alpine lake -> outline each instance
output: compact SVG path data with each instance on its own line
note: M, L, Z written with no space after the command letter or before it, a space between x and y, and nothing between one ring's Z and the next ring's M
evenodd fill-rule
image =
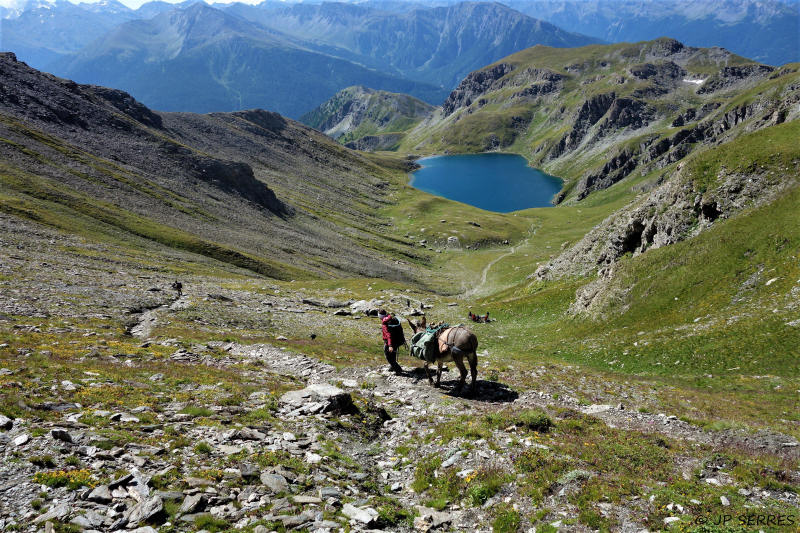
M527 165L526 159L519 155L495 153L448 155L423 158L418 161L423 167L411 174L410 185L420 190L490 211L503 213L536 207L552 207L552 200L562 187L562 180L544 173Z

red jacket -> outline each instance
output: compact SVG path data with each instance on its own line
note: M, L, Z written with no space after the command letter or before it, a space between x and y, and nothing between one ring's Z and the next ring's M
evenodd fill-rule
M392 317L392 315L386 315L381 321L381 327L383 340L385 345L390 344L391 338L388 328L388 322Z
M390 321L395 320L392 315L388 315L381 320L381 327L383 340L385 345L389 345L395 348L402 346L405 341L402 329L402 325L398 322L392 326L388 325ZM394 338L390 332L389 327L393 328Z

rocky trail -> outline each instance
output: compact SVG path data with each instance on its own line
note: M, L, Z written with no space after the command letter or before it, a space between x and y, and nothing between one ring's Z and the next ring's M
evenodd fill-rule
M128 330L132 336L143 339L151 336L153 329L158 323L158 314L166 310L179 310L188 306L188 297L177 295L174 300L163 304L157 304L152 307L144 309L142 311Z
M730 445L797 459L798 442L788 437L768 434L751 435L705 431L669 416L635 413L608 405L583 406L567 398L555 399L545 391L519 391L500 383L480 379L473 397L463 398L448 394L456 380L445 378L442 390L431 387L420 368L412 368L405 357L406 371L398 376L382 368L337 368L309 357L269 345L246 345L218 342L205 347L225 354L213 358L178 349L172 359L185 364L227 366L256 361L261 373L292 375L298 384L275 400L266 392L254 392L239 405L212 405L204 422L187 413L186 404L171 402L153 417L153 424L139 424L151 411L146 407L131 407L119 412L85 411L71 405L51 406L64 414L59 421L40 423L22 419L0 419L4 459L0 489L0 527L29 531L53 531L53 524L68 522L86 531L131 531L147 533L166 526L168 531L194 530L215 523L260 532L277 530L334 531L398 531L419 530L487 531L498 509L511 509L524 517L536 513L531 499L521 496L523 474L514 466L525 453L549 453L557 447L546 425L531 433L514 421L477 430L486 418L535 409L557 414L557 419L589 417L610 428L621 428L719 449ZM418 489L421 464L432 464L434 480L447 475L466 490L480 472L502 473L507 482L483 495L467 495L466 501L438 507L435 496ZM570 496L589 474L578 468L568 472L545 493L547 525L582 532L586 528L568 520L579 512ZM48 486L37 467L14 459L23 456L56 465L64 456L95 471L106 469L119 473L99 482L81 484L79 477L89 469L72 470L73 481L62 487ZM601 506L607 516L613 516L622 531L645 531L643 508L650 504L637 499ZM93 427L100 418L127 426L142 438L119 446L106 446ZM754 505L773 498L797 505L797 495L747 486L737 488ZM225 422L236 413L257 411L271 406L275 418L257 425ZM708 485L736 487L727 473L705 469L701 475ZM181 436L191 446L175 447L149 443L164 435ZM682 457L684 476L701 463L689 455Z

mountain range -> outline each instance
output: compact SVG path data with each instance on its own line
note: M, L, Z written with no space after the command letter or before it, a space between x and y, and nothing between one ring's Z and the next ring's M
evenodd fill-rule
M600 40L565 31L551 24L532 18L498 3L462 2L445 7L417 8L401 13L392 13L359 5L338 3L306 4L301 3L279 8L269 3L252 6L236 4L227 9L245 18L305 40L344 48L380 68L391 69L407 78L423 81L449 90L478 65L485 65L514 52L538 44L561 47L573 47L594 43Z
M60 2L26 10L18 18L4 19L4 46L31 61L32 65L82 82L120 87L157 109L202 112L265 107L297 118L346 86L362 85L381 90L407 93L433 104L442 101L453 84L470 70L519 49L538 43L571 46L594 42L592 38L571 34L498 4L460 4L448 8L416 10L407 15L388 14L357 6L334 4L277 9L271 2L255 7L238 4L216 8L201 3L166 11L166 4L149 3L136 10L91 8ZM37 31L44 23L48 29L43 35ZM155 12L153 18L138 18Z
M293 117L298 116L343 87L358 84L418 95L423 98L438 100L445 92L435 87L382 73L316 49L285 35L202 4L195 4L187 8L165 12L151 19L132 21L119 26L67 61L61 62L54 71L82 82L119 87L134 94L146 104L160 110L201 112L228 111L258 107L268 108Z
M800 10L797 3L774 0L716 0L697 2L691 0L663 1L607 0L568 1L556 0L509 0L508 5L529 15L546 20L567 30L593 36L609 42L633 42L667 36L693 46L709 47L720 46L746 57L773 65L779 65L800 60Z
M567 50L537 46L513 55L468 75L450 95L439 111L407 134L399 144L399 150L413 153L476 152L507 149L522 154L534 165L557 175L578 177L567 182L560 198L579 199L634 174L647 174L683 158L699 147L782 121L797 111L792 107L799 99L796 64L779 69L755 62L719 48L692 48L674 40L664 38L640 43L596 46Z
M82 82L122 88L156 109L202 112L264 107L298 118L345 87L356 85L411 95L436 106L468 72L536 43L566 48L604 41L651 39L662 35L683 37L688 44L724 46L764 62L778 64L797 58L797 8L779 1L719 0L708 6L599 0L588 2L540 1L511 3L513 8L495 3L454 3L442 6L384 2L360 4L341 3L303 4L264 2L258 5L235 4L196 5L149 2L134 11L113 0L94 4L36 0L3 14L0 46L35 67Z

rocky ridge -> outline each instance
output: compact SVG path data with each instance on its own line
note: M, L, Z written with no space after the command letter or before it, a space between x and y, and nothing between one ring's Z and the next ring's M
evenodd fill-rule
M314 110L301 117L300 121L323 132L350 148L368 151L392 149L402 137L402 133L412 128L434 112L434 107L410 96L375 90L363 87L350 87L340 91L329 100Z
M779 69L754 63L719 48L693 48L668 38L630 45L590 46L571 56L558 50L538 46L518 53L468 75L446 100L441 117L427 121L409 134L400 147L411 152L469 152L502 149L524 154L532 163L556 175L568 175L568 184L558 201L581 201L594 191L603 190L628 177L650 172L678 161L700 147L724 143L738 135L785 121L795 110L798 97L797 68L791 65Z

